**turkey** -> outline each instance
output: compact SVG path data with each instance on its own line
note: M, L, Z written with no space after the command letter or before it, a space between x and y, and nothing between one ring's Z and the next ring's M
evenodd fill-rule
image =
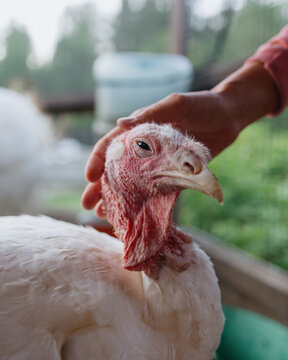
M24 212L34 212L37 207L36 185L40 178L43 152L53 140L52 130L48 119L40 112L29 98L15 91L0 87L0 189L0 215L9 215Z
M171 212L177 197L182 189L191 188L207 194L222 202L222 192L215 177L208 168L209 153L203 145L177 131L168 125L142 124L120 135L112 141L107 150L105 169L102 178L102 200L98 206L97 213L106 217L113 225L118 239L90 228L86 228L40 216L0 217L0 272L1 290L0 317L0 351L2 360L84 360L160 360L208 360L212 358L219 343L224 322L218 282L209 258L190 237L171 224Z

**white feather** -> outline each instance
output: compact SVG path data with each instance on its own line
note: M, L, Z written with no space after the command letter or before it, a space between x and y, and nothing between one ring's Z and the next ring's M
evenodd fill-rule
M122 269L122 256L123 246L118 240L90 228L85 228L44 217L0 217L0 276L1 292L0 315L0 351L2 360L52 360L56 359L83 360L101 359L106 360L157 360L162 359L185 360L210 360L218 344L223 322L219 290L216 277L210 259L194 244L188 244L186 250L193 261L188 270L179 273L167 267L161 269L159 281L153 281L141 272L132 272Z
M29 98L23 95L11 90L0 88L0 189L0 214L5 215L17 213L33 209L35 198L34 189L42 169L40 167L42 159L41 156L44 149L52 138L52 133L48 119L40 112Z

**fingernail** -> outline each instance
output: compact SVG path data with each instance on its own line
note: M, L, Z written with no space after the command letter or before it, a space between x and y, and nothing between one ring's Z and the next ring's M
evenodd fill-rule
M136 117L122 117L124 118L119 118L117 121L117 125L124 125L128 124L127 125L135 121L136 119Z

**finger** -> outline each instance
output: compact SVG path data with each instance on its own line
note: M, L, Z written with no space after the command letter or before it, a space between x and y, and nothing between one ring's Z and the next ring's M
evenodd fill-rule
M191 262L188 256L184 254L179 256L179 255L176 254L168 251L164 253L165 261L164 261L168 266L177 271L180 272L185 270L190 266Z
M86 171L86 179L90 182L96 182L101 176L104 170L105 158L106 149L113 138L125 131L117 126L99 140L94 147L90 156L87 163L85 173Z
M95 213L97 217L101 219L105 219L106 217L106 209L103 199L100 199L96 205L95 209Z
M96 182L101 176L104 170L105 161L104 157L98 154L99 153L94 153L94 149L93 151L89 157L86 167L85 172L87 181L92 182Z
M139 116L132 118L121 118L117 120L117 126L122 129L128 130L133 127L140 124L148 122L152 122L154 120L149 120L149 118L144 116L138 117Z
M99 181L95 183L88 184L85 189L82 196L81 201L82 206L86 209L89 210L93 209L97 203L101 198L101 181Z
M138 109L133 112L130 116L126 117L119 118L117 121L117 126L127 129L131 128L131 127L139 124L148 121L147 118L143 118L139 117L142 113L146 111L148 108L154 106L152 105L148 106L146 106Z
M180 115L183 110L183 106L186 101L186 99L183 95L179 94L172 94L149 106L139 109L134 112L128 117L119 119L117 123L119 127L123 127L128 128L134 125L139 124L146 122L154 122L159 124L168 123L174 123L176 118Z
M157 262L156 264L151 265L149 269L144 270L144 273L150 278L154 280L158 280L159 278L159 273L161 269L162 265L161 264Z
M193 240L190 235L187 234L181 231L180 230L178 234L181 239L184 243L189 244L193 242Z
M149 107L154 106L152 105L154 104L150 105L139 108L132 113L129 117L135 117L139 115L149 108Z
M123 118L119 118L117 121L117 126L120 128L127 130L134 126L144 123L149 122L153 122L162 123L160 122L162 121L157 118L157 114L154 115L154 110L152 115L151 116L152 111L144 110L144 111L132 117Z
M137 124L137 122L136 117L132 116L134 117L127 117L119 118L117 121L117 125L118 127L127 129L134 125L136 121Z

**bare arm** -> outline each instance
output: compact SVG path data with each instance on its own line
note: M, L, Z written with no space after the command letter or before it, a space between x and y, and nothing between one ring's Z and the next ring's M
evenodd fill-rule
M82 205L87 209L93 209L101 197L101 186L99 180L103 172L106 148L112 138L131 127L143 122L171 123L175 127L194 136L198 140L204 143L210 150L214 157L234 141L243 128L265 115L276 111L279 106L279 96L278 91L272 78L260 62L253 61L242 67L209 91L172 94L160 101L146 108L138 110L129 117L118 120L117 127L101 139L95 146L88 161L86 169L86 177L89 182L83 194Z

